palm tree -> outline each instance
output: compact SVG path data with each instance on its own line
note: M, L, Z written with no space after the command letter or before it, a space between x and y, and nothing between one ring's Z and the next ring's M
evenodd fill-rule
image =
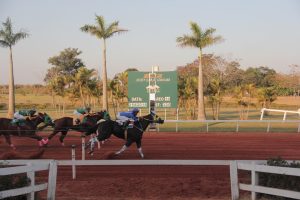
M103 41L103 57L102 62L103 68L102 72L103 84L103 109L104 109L108 110L108 106L107 87L107 77L106 58L106 39L107 39L113 36L114 34L123 32L127 31L127 30L119 28L119 22L117 21L110 23L112 24L106 25L104 18L102 17L104 16L97 16L96 14L96 25L85 25L80 29L84 32L89 33L94 36L95 36Z
M75 87L79 89L80 95L82 101L82 105L85 106L87 106L87 102L85 100L84 92L85 90L87 94L88 92L88 87L89 83L93 80L94 82L93 77L95 73L95 70L93 69L88 69L84 67L80 67L82 68L79 68L77 73L75 75L74 79L75 83Z
M214 44L217 42L222 40L222 36L218 36L214 37L213 34L216 30L212 28L210 28L206 30L202 30L198 24L194 22L190 22L190 26L192 33L192 35L183 35L182 37L178 37L176 41L181 47L194 47L199 48L199 57L198 55L199 62L198 83L198 120L206 120L204 106L203 85L203 72L201 58L202 60L202 49L206 47Z
M27 37L28 37L28 33L24 32L25 31L20 31L16 33L13 32L12 24L10 18L7 18L6 22L3 22L3 27L0 31L0 46L7 48L8 47L10 51L10 65L9 84L9 98L8 117L12 119L15 109L15 101L14 82L13 67L13 63L12 46L14 46L18 41Z

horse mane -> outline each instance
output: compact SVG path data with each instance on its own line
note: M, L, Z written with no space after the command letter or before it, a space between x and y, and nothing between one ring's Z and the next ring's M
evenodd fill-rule
M138 117L142 119L145 118L149 120L150 116L151 118L151 113L148 114L140 117Z

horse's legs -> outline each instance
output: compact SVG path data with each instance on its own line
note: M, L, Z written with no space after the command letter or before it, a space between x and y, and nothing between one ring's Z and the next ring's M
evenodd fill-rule
M96 134L94 134L94 138L95 136L97 140L99 134L97 130ZM99 150L101 147L100 141L97 141L98 147ZM106 139L102 141L102 144L104 144L104 142Z
M53 132L48 136L48 140L51 140L56 134L60 132L60 130L53 130Z
M38 141L38 145L41 147L44 146L44 141L43 143L44 139L40 136L35 134L33 135L31 135L27 136L33 139L36 139Z
M127 148L126 144L125 146L124 144L123 147L117 152L114 154L118 155L125 151Z
M14 145L15 144L12 144L11 140L11 136L8 134L3 134L3 136L4 136L6 141L9 145L9 146L13 148L14 151L16 148Z
M47 139L43 139L42 141L44 145L47 145L50 139L51 140L58 132L59 134L60 130L56 130L54 129L52 133L49 135Z
M118 155L125 151L132 143L131 139L127 139L126 144L125 142L125 146L124 144L123 147L117 152L114 154Z
M144 158L144 153L143 155L141 144L141 140L137 140L136 143L138 149L139 155L140 153L141 158Z
M66 136L68 131L67 130L63 130L62 132L61 130L61 135L59 139L59 141L60 141L62 146L64 146L64 139Z
M87 146L91 145L90 146L90 149L89 154L92 155L93 155L96 141L98 144L98 149L100 149L100 143L98 139L96 134L94 133L92 134L91 134L90 138L91 136L91 138L88 143Z

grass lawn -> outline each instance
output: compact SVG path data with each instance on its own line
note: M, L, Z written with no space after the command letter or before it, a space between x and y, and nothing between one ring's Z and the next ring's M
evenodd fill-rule
M65 116L75 117L73 115L74 106L67 102L67 109L64 111L52 107L52 97L49 95L26 95L16 94L16 109L36 107L39 112L46 112L54 119L55 119ZM221 107L219 118L221 120L239 120L239 113L233 98L225 97ZM300 97L278 97L271 107L274 109L281 109L297 111L300 107ZM239 132L267 132L268 126L267 122L250 123L240 122L238 129ZM218 122L214 123L209 123L208 128L209 132L234 132L237 130L237 126L235 122ZM180 132L188 131L195 132L207 132L207 123L200 123L190 122L188 123L177 123L177 130ZM297 132L298 130L299 123L289 123L282 122L278 123L271 123L269 127L269 132ZM157 113L159 116L167 120L176 120L176 108L168 109L162 109L158 108ZM261 108L255 107L250 107L248 119L251 120L260 120ZM283 120L283 113L273 112L269 112L269 114L264 116L264 120ZM159 126L160 131L176 131L176 123L166 123ZM287 114L286 120L300 120L299 114ZM212 109L207 105L206 110L207 119L212 121ZM178 119L183 120L187 119L185 111L180 108ZM0 105L7 103L7 96L2 95L0 98ZM0 117L5 117L7 112L5 109L0 109ZM112 105L110 105L110 114L113 119L115 118L115 113L113 108L112 110ZM148 109L141 109L141 115L145 115L148 111ZM91 108L95 110L100 110L100 108ZM126 109L126 104L122 106Z

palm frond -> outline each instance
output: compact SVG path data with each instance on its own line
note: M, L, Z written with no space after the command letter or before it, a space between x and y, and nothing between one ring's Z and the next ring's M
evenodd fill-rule
M0 35L1 43L0 45L6 47L11 47L11 46L16 44L19 40L23 39L29 36L29 34L24 31L20 31L16 33L13 33L12 24L10 18L7 18L6 22L2 23L3 25L3 29L0 30Z
M80 30L87 33L91 33L92 32L96 29L97 29L95 26L91 25L85 25L81 27Z
M208 37L212 37L212 34L217 30L213 28L210 28L206 30L203 35L204 38Z
M104 33L99 30L97 26L91 25L85 25L79 29L82 29L80 30L87 33L91 33L90 34L95 36L101 39L102 37L103 39Z
M112 22L114 23L109 24L109 26L106 26L103 16L100 16L96 15L96 25L86 25L80 28L84 32L91 33L91 34L96 36L100 39L106 39L110 37L116 33L120 33L128 31L129 30L123 29L122 29L118 27L119 23L118 21Z
M106 28L105 34L105 38L108 38L112 36L117 33L120 34L124 32L125 32L129 31L125 29L122 29L118 27L119 23L120 22L116 21L112 23Z
M21 31L13 35L13 42L14 44L19 41L19 40L24 39L30 35L24 31Z
M198 24L194 22L190 22L190 26L192 33L192 35L184 35L183 37L179 37L178 36L177 41L181 47L185 47L187 46L192 47L196 47L201 49L207 46L212 45L223 40L221 36L218 36L214 37L213 34L216 30L217 29L210 28L204 31L201 28Z
M100 16L96 15L96 22L102 32L103 31L106 29L104 17L102 16Z
M201 41L201 44L202 48L207 47L222 41L222 37L220 36L215 37L211 35L212 36L204 37L203 38Z
M0 38L4 38L6 35L5 31L1 29L0 32Z
M216 43L223 42L224 40L225 39L220 36L216 36L213 38L213 42Z
M201 28L198 24L194 22L190 22L190 27L192 31L192 34L195 36L193 37L200 38L203 33L202 32Z
M183 37L178 37L176 40L179 46L182 47L199 47L197 46L198 42L197 39L192 36L186 35L181 36Z
M10 18L8 17L6 21L7 22L4 22L2 23L4 28L5 33L11 35L13 31L12 28L12 23Z
M4 40L0 40L0 46L2 47L6 47L4 48L8 47L12 46L5 41Z

